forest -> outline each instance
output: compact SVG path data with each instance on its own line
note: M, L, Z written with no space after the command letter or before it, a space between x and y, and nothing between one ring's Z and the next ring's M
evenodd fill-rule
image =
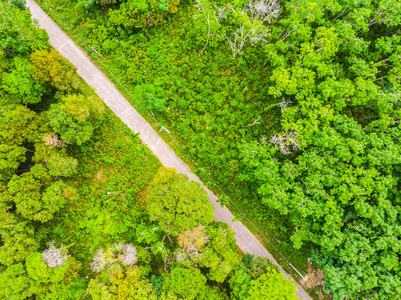
M322 299L399 299L401 295L401 182L400 111L401 91L401 2L397 0L236 0L231 2L203 0L37 0L43 9L94 59L102 62L99 67L123 84L133 105L146 108L148 120L171 131L173 144L208 186L222 196L221 201L249 226L249 220L268 238L268 245L274 245L300 270L307 271L309 257L316 272ZM127 298L128 284L159 299L238 299L266 299L273 279L278 299L292 299L294 292L268 261L244 256L236 249L232 232L224 224L212 223L212 209L196 187L171 170L163 169L138 138L127 130L77 76L74 69L49 47L45 33L32 25L22 0L2 1L0 41L1 95L0 201L2 208L0 261L1 267L0 290L10 291L18 280L33 288L12 291L23 299L35 294L52 299L68 293L99 299ZM160 207L168 207L169 199L180 198L184 189L183 201L200 202L192 214L174 222L179 206L170 211L160 211ZM70 255L60 268L48 269L41 279L33 275L50 253L61 253L65 256ZM131 261L128 253L136 253Z
M202 300L215 299L295 299L296 286L267 259L242 253L235 244L234 231L223 222L213 222L214 208L201 186L173 169L165 168L135 134L118 119L96 94L78 75L74 66L49 45L47 33L32 22L30 13L22 2L0 1L0 250L0 299L12 300L35 299L53 300L194 299Z

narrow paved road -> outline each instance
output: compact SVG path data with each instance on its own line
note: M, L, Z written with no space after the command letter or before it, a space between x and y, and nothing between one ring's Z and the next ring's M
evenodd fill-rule
M272 256L243 224L240 221L232 222L233 216L229 210L220 206L215 195L203 185L199 178L192 174L190 169L162 139L158 135L142 116L138 113L105 76L74 43L33 0L27 0L26 5L30 10L33 19L38 19L40 27L46 30L50 38L50 44L72 63L78 68L78 74L90 85L95 88L97 93L117 116L134 132L138 133L143 142L147 145L164 166L174 168L180 173L187 175L189 179L200 183L207 192L211 203L215 206L215 210L214 220L218 221L222 221L228 224L236 233L235 237L239 248L244 252L253 254L256 256L267 257L278 265ZM294 282L297 286L297 296L305 300L313 300L294 280ZM291 277L283 271L287 279Z

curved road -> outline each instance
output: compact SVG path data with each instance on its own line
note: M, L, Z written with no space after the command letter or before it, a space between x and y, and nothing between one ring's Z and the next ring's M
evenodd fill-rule
M256 256L267 257L280 267L286 278L292 278L284 272L271 255L244 225L240 221L232 222L233 216L231 212L226 208L220 206L215 195L203 185L199 178L192 174L190 169L162 139L147 122L130 104L120 93L116 88L94 64L90 60L86 55L59 27L40 7L34 0L27 0L26 5L30 10L33 19L38 19L40 27L46 30L49 36L49 43L73 64L78 68L77 73L90 85L95 89L97 93L117 116L134 132L139 134L141 139L151 150L164 166L174 168L180 173L187 175L189 179L200 183L207 192L211 203L215 206L215 211L214 219L217 221L222 221L228 224L236 233L235 237L239 248L244 252L253 254ZM313 299L294 281L297 286L297 295L300 299L309 300Z

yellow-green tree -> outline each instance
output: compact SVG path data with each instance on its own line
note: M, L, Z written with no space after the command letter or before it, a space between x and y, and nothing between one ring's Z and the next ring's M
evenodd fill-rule
M201 188L200 184L193 181L189 182L188 177L177 173L175 169L161 168L153 181L153 186L148 195L147 200L147 211L151 220L156 220L166 233L176 236L181 232L192 228L199 224L207 225L213 221L214 208L210 202L205 191Z
M199 269L191 270L186 269L181 267L176 267L170 271L172 272L165 275L162 289L162 299L167 297L171 297L175 296L179 299L189 299L187 300L195 299L198 294L204 290L206 283L206 277L201 273Z
M284 274L279 272L273 268L268 268L266 273L262 275L255 280L251 281L251 286L249 290L249 296L245 299L250 300L258 300L262 299L277 300L294 300L298 299L295 295L297 288L291 281L292 280L285 279Z
M148 280L142 276L140 270L136 265L131 268L128 267L115 270L111 269L106 269L103 275L104 275L90 281L87 289L93 300L123 300L127 299L138 300L147 299L152 300L156 300L157 298L152 289L152 287Z
M42 50L36 51L31 54L32 69L34 78L43 82L48 83L53 86L59 90L67 92L71 92L76 91L80 88L80 83L78 75L76 73L76 68L55 50L51 49L50 51L46 50Z

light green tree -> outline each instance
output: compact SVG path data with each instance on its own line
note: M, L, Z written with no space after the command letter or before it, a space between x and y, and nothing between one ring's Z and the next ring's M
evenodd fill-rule
M217 222L210 225L206 228L207 236L207 241L204 246L199 249L199 254L196 259L200 266L210 268L207 275L209 279L219 282L223 282L227 277L241 261L241 257L238 252L234 235L234 231L225 223L221 222Z
M192 271L181 267L176 267L171 270L171 272L165 275L163 283L162 292L167 294L169 292L178 296L178 299L195 299L198 294L202 292L205 287L206 283L206 277L201 273L199 269L196 269Z
M2 82L2 88L14 96L7 99L13 99L13 102L8 104L33 104L37 103L41 101L41 97L44 93L44 89L39 81L35 80L32 76L32 72L31 65L28 59L24 59L19 57L14 57L13 63L14 67L8 72L4 72L1 76Z
M52 105L48 112L51 126L55 132L59 133L62 140L68 143L75 143L79 145L88 141L92 138L96 125L96 121L101 118L103 112L104 106L100 99L94 96L90 96L70 94L62 98L60 103Z
M217 222L205 227L201 225L186 231L178 235L178 243L181 248L175 252L175 258L179 264L188 268L201 267L208 268L207 275L210 280L219 282L223 282L227 277L241 261L241 257L237 249L233 230L225 223L221 222Z
M78 162L75 158L71 157L68 156L59 152L53 152L49 157L45 159L45 164L49 171L49 174L53 176L63 176L67 177L75 173L76 173Z
M245 299L252 300L257 300L261 299L272 300L294 300L298 299L295 295L297 288L291 281L292 280L285 279L284 274L279 272L275 269L268 268L266 273L265 273L260 276L255 280L251 281L251 286L248 292L249 296Z
M27 142L32 143L36 141L40 141L44 133L42 133L42 128L47 129L44 125L47 123L34 112L28 108L24 106L18 106L14 109L8 109L0 110L0 128L3 128L0 132L0 141L8 142L12 142L18 145L21 145Z
M153 182L153 186L148 195L147 200L147 210L151 220L156 220L161 226L165 232L177 236L179 233L192 228L199 224L207 225L213 221L214 207L209 201L206 192L201 188L200 184L192 181L190 183L187 176L178 173L173 169L161 168L155 177Z
M26 257L25 264L20 263L9 266L5 271L0 273L0 297L4 299L20 299L22 300L35 295L39 296L48 292L51 287L61 282L69 268L69 264L68 261L64 264L55 268L48 267L42 259L42 253L34 252Z
M0 263L7 266L11 266L13 264L21 262L31 253L39 249L40 238L35 231L34 226L25 221L20 221L16 220L9 212L4 215L6 217L4 223L0 229L0 232L2 243L0 247Z
M93 137L94 127L91 122L85 122L79 123L74 120L73 117L69 116L66 112L61 109L62 104L56 104L52 105L48 113L50 121L50 124L55 131L60 134L60 137L65 141L70 143L74 143L80 145L88 141Z
M90 281L87 289L93 300L102 300L106 299L113 300L122 300L126 299L141 300L143 299L156 300L157 298L152 289L152 287L148 280L142 276L140 270L136 265L131 268L111 269L106 269L104 272L103 281L99 275L99 277Z
M37 164L31 168L31 172L27 172L20 176L14 175L8 183L7 185L8 189L3 194L2 200L10 205L15 204L16 212L22 217L29 220L34 220L42 222L46 222L52 219L55 213L64 205L66 200L63 196L65 185L62 181L58 181L51 183L51 177L47 174L47 170L42 166ZM41 187L44 183L47 187Z
M232 295L237 299L241 300L245 300L249 298L249 291L252 287L251 283L252 283L262 275L273 272L273 270L279 273L279 270L277 266L272 264L272 262L266 257L260 257L254 258L253 255L248 254L243 257L243 261L240 265L236 267L234 273L229 280L232 291Z
M13 265L9 267L4 271L0 273L0 297L3 299L11 298L17 300L23 300L28 298L34 295L36 291L36 286L33 281L33 280L28 277L24 266L21 262Z

